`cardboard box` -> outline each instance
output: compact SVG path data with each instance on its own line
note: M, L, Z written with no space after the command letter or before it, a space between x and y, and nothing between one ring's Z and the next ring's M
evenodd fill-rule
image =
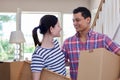
M19 75L22 67L23 65L23 63L21 62L1 62L0 65L0 80L18 80L18 79L20 75Z
M41 73L40 80L69 80L71 79L67 77L56 73L46 69L43 69ZM32 80L32 75L30 67L30 63L24 62L24 66L22 67L22 71L21 71L19 80Z
M103 48L98 48L100 49L94 49L90 51L89 50L85 51L81 51L80 54L79 64L78 73L78 80L118 80L118 78L120 70L120 57L114 54Z
M30 62L22 61L18 61L14 62L4 62L0 63L0 80L32 80L32 74L30 66L31 63ZM69 80L71 79L67 77L56 73L48 70L47 69L43 69L41 73L41 77L40 80Z
M0 79L3 80L10 80L10 64L9 63L5 63L1 62L0 65Z
M40 80L69 80L71 79L62 75L57 74L54 72L50 71L46 69L43 69L42 71Z

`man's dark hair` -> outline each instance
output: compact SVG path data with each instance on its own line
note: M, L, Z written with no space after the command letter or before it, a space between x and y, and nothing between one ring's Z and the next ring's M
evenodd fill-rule
M73 11L73 14L80 13L81 13L84 18L86 19L88 17L92 18L91 17L91 12L85 7L79 7L77 9L76 7Z

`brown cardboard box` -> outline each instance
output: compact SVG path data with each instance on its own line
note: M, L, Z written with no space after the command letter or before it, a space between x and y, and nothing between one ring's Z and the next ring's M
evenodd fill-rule
M0 80L18 80L18 79L20 75L19 76L20 72L21 68L22 68L23 64L22 62L1 62L0 65Z
M95 49L91 51L82 51L80 52L80 56L79 65L80 63L78 70L78 80L117 80L119 75L120 67L120 57L114 54L103 48L98 48L100 49Z
M43 69L42 71L40 80L69 80L71 79L62 75L57 74L53 72L46 69Z
M43 69L41 73L41 75L40 80L70 80L70 78L64 76L48 70L47 69ZM24 62L24 64L21 71L19 80L32 80L32 75L30 67L30 63Z
M0 80L10 80L10 64L9 63L5 63L1 62L0 65Z
M19 61L17 62L6 62L0 63L0 80L32 80L32 75L30 67L30 65L32 63L24 61ZM41 73L41 79L39 80L69 80L71 79L62 75L60 75L51 71L47 70L48 69L43 69Z

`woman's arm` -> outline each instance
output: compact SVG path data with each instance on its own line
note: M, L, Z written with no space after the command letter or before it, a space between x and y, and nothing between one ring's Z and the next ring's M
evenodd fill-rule
M33 72L32 74L33 80L40 80L40 74L42 73L38 72Z

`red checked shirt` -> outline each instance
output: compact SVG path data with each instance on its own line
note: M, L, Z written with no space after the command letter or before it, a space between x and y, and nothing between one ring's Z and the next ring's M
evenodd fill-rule
M77 33L73 36L65 40L63 45L62 49L65 55L66 61L67 63L69 59L70 65L70 75L72 79L73 80L77 80L78 63L79 60L78 60L80 56L79 54L81 50L89 50L97 48L105 48L110 51L116 53L120 50L120 45L119 45L114 42L108 37L106 35L95 32L90 29L87 36L87 41L85 42L81 42L79 37L77 37Z

